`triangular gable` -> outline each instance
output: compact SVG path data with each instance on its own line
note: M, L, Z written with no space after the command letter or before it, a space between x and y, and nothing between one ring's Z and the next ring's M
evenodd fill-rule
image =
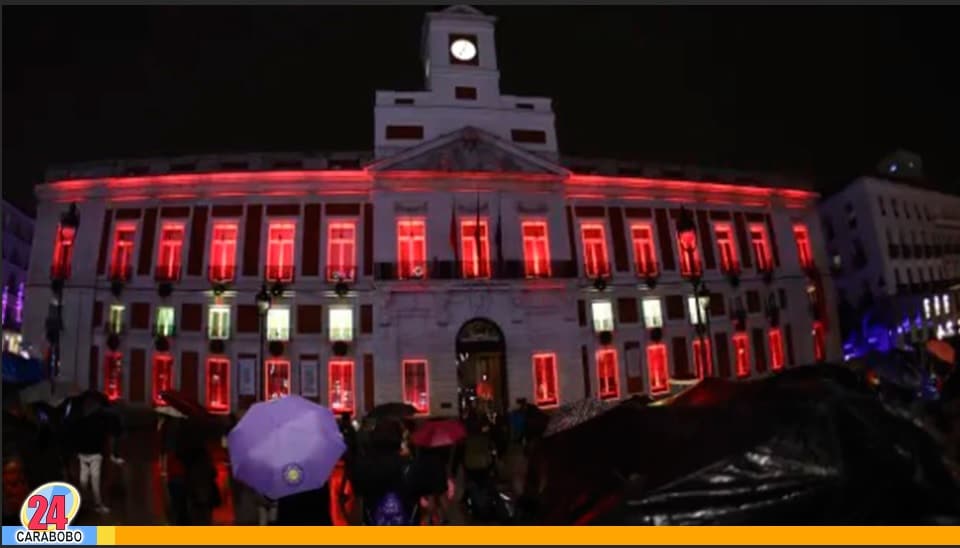
M471 6L463 4L452 6L441 11L443 13L456 14L467 15L484 16L484 14L477 9Z
M532 173L565 177L571 173L561 166L505 141L486 131L468 126L406 150L394 156L379 161L369 166L368 170L375 172L403 171L470 172Z

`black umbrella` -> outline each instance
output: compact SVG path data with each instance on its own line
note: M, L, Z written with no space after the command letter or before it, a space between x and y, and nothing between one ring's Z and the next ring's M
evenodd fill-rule
M61 411L61 416L66 420L74 420L86 418L94 415L104 410L111 408L111 403L108 397L101 392L91 389L85 391L78 395L70 397L64 400L58 407Z
M396 402L382 404L377 406L368 413L368 417L379 419L403 419L413 417L417 412L416 408L409 404Z

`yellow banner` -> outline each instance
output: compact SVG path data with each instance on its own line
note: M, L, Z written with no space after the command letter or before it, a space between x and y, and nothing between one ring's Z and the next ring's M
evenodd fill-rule
M510 527L484 526L408 527L152 527L98 527L98 544L135 545L445 545L769 545L950 545L960 541L960 527L730 527L682 526L674 527Z

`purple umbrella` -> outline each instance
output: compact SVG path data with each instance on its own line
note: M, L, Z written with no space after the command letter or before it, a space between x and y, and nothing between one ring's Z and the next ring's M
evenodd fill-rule
M285 496L320 488L327 482L335 466L346 448L333 414L329 409L298 396L291 395L253 405L227 437L233 476L266 497L275 500Z

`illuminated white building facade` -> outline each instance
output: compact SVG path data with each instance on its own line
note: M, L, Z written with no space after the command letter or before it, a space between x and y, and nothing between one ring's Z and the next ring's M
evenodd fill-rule
M546 408L586 397L611 399L668 393L677 382L707 375L746 379L790 366L840 358L835 313L823 297L831 292L813 192L763 181L735 184L693 173L689 178L660 174L620 175L616 163L575 161L568 165L559 157L550 100L500 95L492 18L459 6L427 17L425 31L426 92L377 92L373 157L355 156L361 168L340 168L349 158L273 156L176 159L119 163L54 172L38 192L41 201L26 320L42 326L50 296L49 273L72 263L64 289L63 374L120 398L149 404L160 389L174 386L220 413L281 393L299 393L342 411L363 412L382 402L408 401L427 415L447 415L475 402L500 410L522 397ZM82 223L70 241L58 236L58 217L68 203L77 203ZM706 286L700 308L692 295L695 281ZM259 310L257 294L265 286L270 299Z

